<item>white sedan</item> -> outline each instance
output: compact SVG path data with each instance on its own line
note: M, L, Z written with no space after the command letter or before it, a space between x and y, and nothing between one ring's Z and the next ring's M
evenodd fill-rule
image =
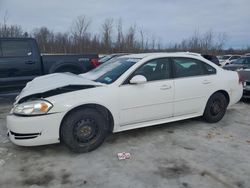
M239 101L242 95L243 87L240 78L236 72L224 70L201 56L193 53L151 53L147 54L136 54L123 56L102 65L86 74L78 75L67 73L58 73L39 77L28 83L27 85L16 99L14 106L7 118L8 135L11 141L17 145L28 146L42 145L62 142L74 152L87 152L93 150L101 145L109 132L117 132L196 117L203 116L204 120L211 123L221 121L226 111L227 107Z

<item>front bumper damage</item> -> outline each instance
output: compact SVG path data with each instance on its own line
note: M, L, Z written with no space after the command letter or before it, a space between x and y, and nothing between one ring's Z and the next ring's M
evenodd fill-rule
M14 144L22 146L36 146L40 145L51 144L60 142L60 137L59 133L60 125L62 118L63 114L61 113L52 113L50 114L38 116L19 116L13 115L11 114L7 116L7 126L8 132L7 134L9 138Z

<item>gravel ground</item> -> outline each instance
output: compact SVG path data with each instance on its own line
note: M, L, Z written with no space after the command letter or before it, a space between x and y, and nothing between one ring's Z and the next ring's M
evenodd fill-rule
M119 133L110 136L102 146L93 152L82 154L76 154L72 153L66 148L60 144L37 147L19 147L12 144L8 139L6 135L6 115L12 106L10 104L11 100L0 100L0 143L0 188L27 187L51 187L55 188L80 187L90 187L127 188L127 187L146 188L154 187L175 188L250 188L250 101L241 102L231 107L227 112L223 120L215 124L209 124L204 122L200 119L187 120ZM131 159L120 161L117 158L117 152L131 152Z

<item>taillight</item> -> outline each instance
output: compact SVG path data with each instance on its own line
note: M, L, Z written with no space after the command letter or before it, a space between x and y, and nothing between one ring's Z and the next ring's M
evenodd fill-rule
M238 73L239 83L239 84L243 84L244 83L244 79L242 75L238 72L236 73Z
M93 66L95 67L99 66L99 64L98 59L91 59L90 61Z

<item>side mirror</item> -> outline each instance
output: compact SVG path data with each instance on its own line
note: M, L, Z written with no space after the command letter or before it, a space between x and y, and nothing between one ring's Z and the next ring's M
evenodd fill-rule
M131 78L133 79L130 80L130 84L142 84L147 82L147 80L145 76L139 75L137 75Z

